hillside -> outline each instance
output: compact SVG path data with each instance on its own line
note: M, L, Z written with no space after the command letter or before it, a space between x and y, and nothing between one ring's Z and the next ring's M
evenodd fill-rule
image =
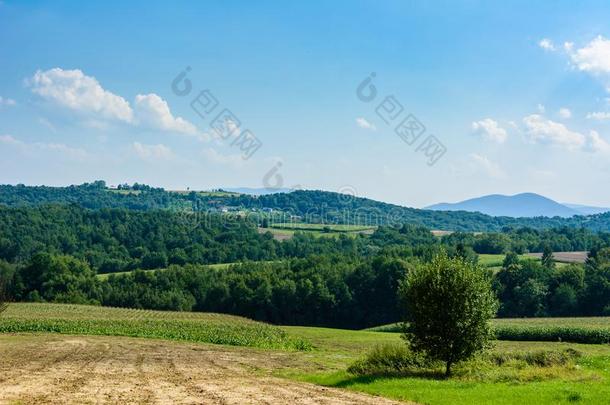
M528 227L538 229L564 227L583 227L596 231L610 231L610 213L566 218L556 217L515 218L506 216L493 216L478 212L430 210L410 208L359 197L347 196L339 193L315 190L304 190L264 195L252 195L223 192L200 192L196 191L178 192L137 184L119 189L108 189L102 180L77 186L61 187L0 185L0 204L11 207L32 206L47 204L75 204L88 209L117 208L139 211L158 210L169 210L183 212L227 212L257 218L268 218L276 222L289 222L295 220L307 223L350 224L371 226L406 223L419 225L438 230L478 232L500 231L505 227ZM549 214L567 214L572 211L549 210ZM523 202L523 210L527 209L527 203Z
M610 211L610 208L604 207L597 207L584 205L576 204L563 203L563 205L569 208L573 209L577 211L582 215L592 215L605 213Z
M568 218L581 214L578 210L563 205L543 196L532 193L524 193L511 196L503 195L489 195L477 198L467 200L456 203L439 203L425 208L438 211L457 211L478 212L492 216L505 216L517 218L524 217L561 217Z

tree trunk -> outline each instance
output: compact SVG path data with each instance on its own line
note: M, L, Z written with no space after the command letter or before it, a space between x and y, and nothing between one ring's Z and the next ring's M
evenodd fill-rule
M451 370L452 362L450 361L449 360L446 364L446 366L445 377L448 378L451 376Z

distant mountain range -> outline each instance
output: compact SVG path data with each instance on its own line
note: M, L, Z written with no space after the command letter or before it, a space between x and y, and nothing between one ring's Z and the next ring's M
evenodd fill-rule
M576 210L577 211L582 215L592 215L604 213L610 211L610 208L596 207L582 205L574 204L563 203L563 205Z
M424 209L439 211L457 211L478 212L492 216L521 217L561 217L568 218L577 215L590 215L602 213L610 211L610 208L593 207L573 204L562 204L543 196L533 193L524 193L511 196L497 194L484 196L455 203L442 203L429 206Z

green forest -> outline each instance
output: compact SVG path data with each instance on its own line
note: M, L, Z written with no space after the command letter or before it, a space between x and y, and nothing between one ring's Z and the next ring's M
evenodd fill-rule
M401 304L397 292L401 282L412 268L428 261L440 251L476 263L480 254L505 255L502 266L478 268L493 278L494 289L500 301L499 317L610 315L610 233L565 225L547 228L506 225L498 231L481 233L457 232L438 238L418 222L381 225L370 234L341 234L336 237L320 237L306 231L298 231L290 238L277 241L267 227L268 217L231 215L216 211L194 212L167 208L174 194L145 186L128 186L126 194L111 192L99 184L62 189L3 186L3 201L11 201L0 206L0 281L12 299L18 301L82 303L135 308L231 313L273 323L361 328L401 321ZM552 251L591 251L585 264L558 264L553 260ZM542 261L518 256L529 252L545 252ZM263 206L262 197L229 197L255 201ZM285 199L284 194L268 198ZM105 197L96 201L97 193ZM48 196L39 199L40 192ZM227 266L209 266L223 263Z
M349 196L333 192L305 190L256 196L226 192L219 190L211 192L183 191L170 191L136 183L132 185L123 184L111 189L102 180L75 186L63 187L12 185L0 185L0 205L18 207L51 204L75 204L88 209L115 208L143 211L154 209L169 210L181 212L214 212L227 208L236 211L246 211L248 215L257 218L261 215L283 222L292 217L297 217L305 222L314 223L367 225L391 225L407 223L420 225L430 229L454 231L481 232L498 232L507 227L524 227L536 229L545 229L563 227L584 228L596 231L610 231L610 213L568 218L523 218L493 217L479 213L434 211L404 207L364 198ZM262 209L273 210L272 214L263 213Z

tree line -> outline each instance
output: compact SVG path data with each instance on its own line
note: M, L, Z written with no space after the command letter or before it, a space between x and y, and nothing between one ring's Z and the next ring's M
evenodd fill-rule
M295 215L309 222L368 225L390 225L410 223L433 229L463 231L500 232L505 227L524 227L536 229L544 229L564 227L585 228L595 231L610 231L610 213L568 218L523 218L493 217L479 213L431 211L398 206L364 198L346 196L338 193L324 191L306 190L257 196L223 192L208 193L191 191L183 192L174 192L141 184L121 185L116 189L109 189L102 180L66 187L11 185L0 185L0 204L12 207L32 206L48 204L75 204L88 209L119 208L141 211L156 209L193 212L207 212L229 206L245 210L272 208L285 218Z
M0 206L0 258L11 263L25 263L38 252L68 255L86 261L95 272L104 273L164 268L171 265L232 263L246 260L263 261L302 257L314 254L340 254L359 257L368 257L383 249L398 249L407 250L414 254L423 255L441 245L450 251L458 249L480 254L489 253L504 254L508 252L541 252L546 245L554 251L590 250L610 245L610 234L566 227L544 230L505 227L502 232L481 234L457 233L438 239L429 230L421 226L410 224L378 227L372 235L342 235L336 239L313 237L311 233L301 232L281 243L249 218L210 213L200 214L163 210L135 211L122 208L92 210L73 205L43 205L41 206L12 208Z
M429 262L445 249L440 245L433 249L414 252L409 249L383 249L369 257L340 254L314 254L306 257L267 262L245 262L222 269L198 265L171 266L166 270L148 271L141 270L99 279L86 261L66 255L43 253L35 254L24 267L0 261L0 276L12 297L18 300L81 303L148 309L217 312L235 314L273 323L352 328L361 328L400 321L401 313L398 292L400 284L413 268ZM520 259L514 252L507 255L502 269L495 274L489 274L500 303L499 317L557 316L610 316L610 247L593 251L586 265L573 264L561 267L555 265L550 254L541 262L530 259ZM458 257L467 262L473 260L461 250L455 250L449 257Z

